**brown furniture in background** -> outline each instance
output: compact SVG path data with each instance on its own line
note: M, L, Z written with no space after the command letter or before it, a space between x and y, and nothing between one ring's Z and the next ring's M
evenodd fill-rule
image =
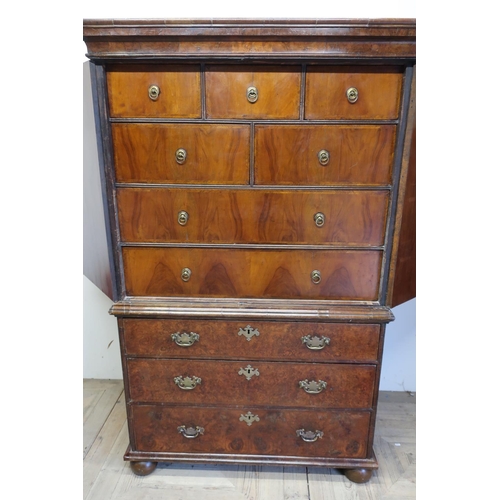
M385 325L393 319L390 307L412 294L401 292L411 281L411 259L396 250L412 253L411 205L415 195L405 198L405 187L415 186L408 174L415 117L415 20L289 21L214 20L206 21L130 20L85 20L83 33L90 57L114 303L111 311L118 319L129 427L130 445L124 456L138 475L153 472L158 461L322 466L341 468L353 482L366 482L378 464L372 450Z

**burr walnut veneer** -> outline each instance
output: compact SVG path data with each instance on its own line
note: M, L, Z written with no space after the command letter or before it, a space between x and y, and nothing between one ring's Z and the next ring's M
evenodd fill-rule
M118 317L130 440L125 456L137 474L152 473L158 461L326 466L344 469L351 480L364 483L378 465L372 450L385 325L394 318L390 310L414 118L415 24L413 20L251 21L86 20L83 33L90 57L114 297L111 313Z

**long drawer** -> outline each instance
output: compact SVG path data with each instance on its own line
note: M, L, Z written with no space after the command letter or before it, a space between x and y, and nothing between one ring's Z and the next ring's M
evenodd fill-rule
M262 359L288 361L309 361L329 362L336 361L365 363L377 361L379 348L380 324L315 323L305 322L221 321L123 318L122 323L125 356L204 359Z
M161 452L259 455L279 455L334 458L366 458L367 446L371 411L295 411L283 409L268 410L249 407L238 409L229 409L205 407L181 407L175 408L150 405L132 405L130 411L135 444L134 449L138 451ZM259 418L248 425L253 416Z
M198 189L122 188L117 190L117 198L121 236L122 240L127 242L258 243L349 245L380 246L384 241L389 193L385 191L304 190L296 191L283 191L240 189Z
M239 361L167 360L133 358L127 361L131 401L154 403L175 403L235 405L266 405L296 407L347 408L368 408L372 406L376 366L370 365L290 363L255 361L244 363Z
M159 248L125 247L123 253L126 292L131 296L249 297L264 298L324 298L339 300L377 300L383 252L376 250L280 250L233 248Z

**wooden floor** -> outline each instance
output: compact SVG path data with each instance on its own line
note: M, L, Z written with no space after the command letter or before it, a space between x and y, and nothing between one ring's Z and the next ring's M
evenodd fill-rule
M275 467L159 464L155 472L147 477L134 476L128 464L122 458L128 444L123 385L121 381L98 380L84 380L83 429L83 500L165 500L286 500L407 500L416 498L416 455L415 430L416 397L406 392L396 393L381 392L380 396L374 449L379 463L379 469L373 475L369 483L363 484L350 483L339 470L304 467Z

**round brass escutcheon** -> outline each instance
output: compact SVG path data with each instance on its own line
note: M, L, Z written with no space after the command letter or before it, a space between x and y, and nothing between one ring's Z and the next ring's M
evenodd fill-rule
M358 100L359 94L358 89L351 87L346 91L346 95L348 100L350 103L354 103Z
M321 281L321 275L320 271L316 270L315 270L311 272L311 279L314 284L319 284Z
M175 155L176 161L178 164L184 164L187 158L187 153L185 149L180 148L176 151Z
M330 153L326 150L320 150L318 153L318 159L320 164L324 166L328 164L330 159Z
M190 278L192 273L190 269L188 268L183 268L181 272L181 279L186 282L189 281Z
M322 227L325 223L325 216L323 213L319 212L314 215L314 220L317 227Z
M181 226L185 226L187 223L189 218L189 214L185 211L179 211L178 216L178 222Z
M148 90L148 94L150 99L154 101L156 101L158 98L160 94L160 88L156 85L151 85Z
M247 100L251 103L255 103L258 99L258 91L256 87L255 87L252 86L247 89Z

